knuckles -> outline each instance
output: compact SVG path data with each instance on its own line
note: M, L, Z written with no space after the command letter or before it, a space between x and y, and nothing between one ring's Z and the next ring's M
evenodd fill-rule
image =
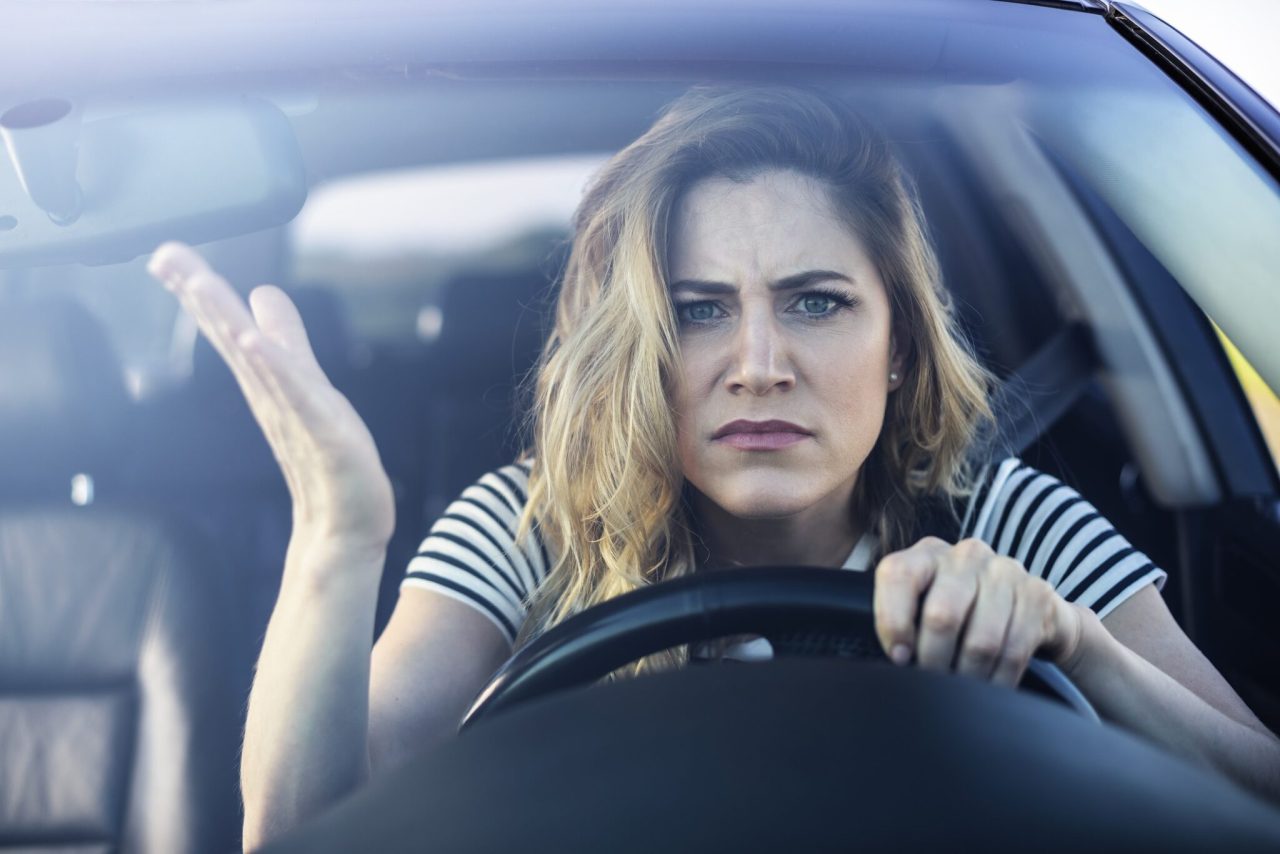
M1014 559L999 555L992 554L982 567L980 571L985 580L1001 583L1017 583L1026 578L1031 578L1024 568Z
M964 614L949 604L945 603L935 603L931 601L926 604L921 618L923 626L928 630L945 634L953 633L959 629L964 619Z
M950 544L938 537L930 535L920 539L912 548L931 551L935 551L950 548Z
M999 641L988 638L977 639L969 638L962 648L962 656L978 663L988 665L994 662L1000 655L1003 646Z
M910 574L910 565L901 553L893 553L882 559L876 567L876 578L877 582L882 580L892 584L908 578Z
M979 562L986 563L994 556L994 552L986 542L975 538L969 538L958 541L950 550L953 557L963 562Z
M917 630L949 637L961 634L975 600L964 592L980 597L1002 588L1014 588L1019 606L1011 624L997 636L991 626L983 626L974 634L963 633L959 640L959 657L974 671L991 672L992 680L1013 683L1021 676L1039 645L1052 629L1057 593L1045 579L1030 574L1018 559L996 553L989 543L972 537L952 544L936 537L923 537L908 549L885 556L876 567L877 596L874 601L877 632L886 644L916 641ZM919 629L901 613L891 613L886 606L891 599L878 595L883 587L916 587L930 565L937 574L929 588L943 595L931 596L928 590L919 591ZM933 587L941 577L948 577L942 587Z

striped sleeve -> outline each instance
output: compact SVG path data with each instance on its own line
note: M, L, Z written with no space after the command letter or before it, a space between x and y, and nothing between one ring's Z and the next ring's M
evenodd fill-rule
M1130 544L1102 515L1070 486L1011 457L996 465L976 498L964 531L990 544L997 553L1017 559L1030 573L1046 579L1064 599L1093 609L1101 619L1147 584L1154 583L1162 589L1168 574Z
M528 539L518 546L514 541L519 519L527 500L528 463L516 463L486 474L454 500L432 527L409 563L400 589L427 588L475 608L498 626L512 644L525 618L530 597L549 569L547 555L536 528Z

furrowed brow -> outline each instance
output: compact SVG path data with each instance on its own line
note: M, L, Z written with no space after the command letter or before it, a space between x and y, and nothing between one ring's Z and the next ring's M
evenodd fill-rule
M727 295L737 293L737 287L726 283L702 280L685 279L672 283L670 289L672 294L683 292L692 292L702 294Z
M788 276L771 283L769 289L775 291L784 291L800 289L822 281L841 281L851 285L855 283L851 277L831 270L810 270ZM721 282L692 279L682 279L671 284L670 289L671 293L692 292L700 294L727 295L736 293L738 289L733 285Z
M855 283L852 278L838 272L827 270L809 270L780 279L770 284L770 290L778 291L793 290L807 287L822 281L837 280L851 285Z

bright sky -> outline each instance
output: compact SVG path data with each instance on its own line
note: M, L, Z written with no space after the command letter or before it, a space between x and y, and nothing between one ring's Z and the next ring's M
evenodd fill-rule
M1280 35L1280 0L1139 0L1139 4L1174 26L1231 69L1238 76L1274 105L1280 106L1280 62L1277 58L1277 39Z

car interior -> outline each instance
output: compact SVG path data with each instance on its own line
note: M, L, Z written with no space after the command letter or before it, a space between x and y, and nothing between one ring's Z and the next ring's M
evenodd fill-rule
M523 393L544 336L571 234L572 203L603 159L633 139L688 85L702 81L815 85L846 97L887 134L916 181L956 312L981 358L1005 384L1002 405L1023 459L1073 485L1170 576L1162 595L1176 618L1268 726L1280 729L1280 637L1271 618L1280 589L1271 547L1277 535L1275 461L1215 329L1183 284L1179 259L1125 203L1133 192L1126 164L1101 164L1070 112L1126 103L1163 104L1209 126L1194 104L1120 45L1084 69L1068 60L1074 43L1048 38L1035 63L1013 46L987 52L959 38L941 65L779 74L754 69L646 70L627 76L486 67L296 73L223 81L169 81L115 98L84 96L84 126L181 100L194 108L248 96L285 122L298 150L307 199L268 225L202 241L198 248L243 294L262 281L281 285L297 303L322 367L370 426L395 489L398 520L386 563L377 626L386 625L406 565L442 508L479 475L512 460L524 445ZM124 257L17 263L24 211L0 210L0 737L0 845L36 850L227 850L239 842L238 749L253 665L277 591L290 529L290 504L281 474L229 371L169 296L146 276L140 250L122 249ZM1201 129L1204 149L1236 152L1224 133ZM1272 179L1253 171L1265 204L1280 206ZM16 177L0 163L0 200L15 197Z

